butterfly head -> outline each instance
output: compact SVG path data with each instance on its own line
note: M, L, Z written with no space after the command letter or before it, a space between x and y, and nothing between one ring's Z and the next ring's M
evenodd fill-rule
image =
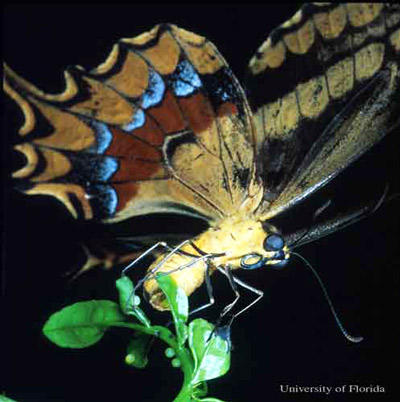
M262 222L255 219L244 219L246 220L227 221L220 225L217 232L212 233L212 238L215 244L215 251L219 245L219 250L224 251L224 256L216 261L220 265L229 265L232 269L236 269L240 268L250 270L264 267L281 268L287 264L290 256L290 250L286 243L284 238L275 227L268 223Z
M289 251L284 239L283 236L277 233L271 233L266 236L263 242L263 254L253 253L248 254L241 258L240 264L241 268L249 270L250 269L257 269L263 267L279 268L283 268L288 263L289 259Z

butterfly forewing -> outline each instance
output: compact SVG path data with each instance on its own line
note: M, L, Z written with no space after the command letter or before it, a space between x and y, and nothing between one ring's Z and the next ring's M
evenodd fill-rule
M60 95L50 95L39 90L5 66L5 90L19 104L25 115L25 123L19 132L25 142L15 147L27 157L27 164L13 175L21 182L20 186L27 194L49 194L62 201L75 217L120 220L132 216L158 212L175 212L215 219L234 212L246 198L254 173L254 138L247 102L236 79L214 46L204 38L171 25L164 24L132 39L123 39L117 44L105 62L90 72L79 67L69 68L66 73L66 90Z
M257 164L258 172L265 184L265 203L259 212L263 219L267 219L287 209L324 185L396 126L399 122L400 76L399 68L400 50L400 7L396 4L342 4L306 5L289 20L273 31L250 61L246 84L257 130Z

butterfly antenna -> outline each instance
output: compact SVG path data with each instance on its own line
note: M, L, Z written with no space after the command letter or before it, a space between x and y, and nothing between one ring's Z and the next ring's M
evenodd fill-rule
M313 227L315 222L320 215L330 206L332 202L331 200L327 200L326 202L317 209L313 215L311 222L309 226L299 238L295 240L292 244L288 245L289 249L294 247L303 239L307 236Z
M386 200L386 202L390 202L398 196L400 194L394 194L390 197L388 197L390 186L387 182L385 185L384 191L376 203L371 212L371 214L376 212L383 204Z
M316 278L324 294L330 308L332 314L340 330L347 340L354 343L360 343L364 338L360 336L359 337L355 337L349 334L341 322L334 308L333 304L323 283L319 275L308 261L301 255L297 253L293 252L291 254L297 256L305 265L305 266L309 268Z

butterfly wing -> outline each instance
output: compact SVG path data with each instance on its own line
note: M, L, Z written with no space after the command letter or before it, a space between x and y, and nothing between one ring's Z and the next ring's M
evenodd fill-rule
M155 234L144 236L140 236L113 238L108 237L102 238L90 238L87 242L80 244L84 254L84 261L72 270L70 272L71 278L75 278L91 270L101 268L106 270L110 269L114 269L118 267L125 268L137 258L157 243L167 243L171 248L194 235L189 233L183 234L169 234L165 233L159 234ZM165 252L166 249L160 246L149 254L155 258L161 252Z
M249 66L247 85L250 103L254 113L257 135L258 171L266 186L265 201L259 212L263 219L268 219L289 208L328 182L399 124L400 108L400 6L396 4L355 4L305 5L289 20L273 31L251 60Z
M254 142L249 109L241 87L214 46L206 39L172 25L164 24L134 38L119 40L104 63L89 72L78 66L70 68L65 72L66 88L63 93L55 95L45 93L22 78L5 65L5 91L18 103L25 116L25 122L20 131L23 142L15 147L26 156L26 165L13 174L20 182L19 187L28 194L48 194L60 200L75 217L94 218L110 221L118 221L132 216L158 212L175 212L215 219L233 213L246 198L254 170Z

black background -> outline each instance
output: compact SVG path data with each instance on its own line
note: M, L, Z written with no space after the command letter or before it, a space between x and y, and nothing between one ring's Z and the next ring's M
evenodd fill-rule
M284 401L289 400L322 400L320 395L280 393L279 385L326 386L357 384L361 386L378 385L385 387L386 393L373 395L374 400L394 401L399 393L395 374L399 372L399 200L387 204L372 216L344 231L303 247L300 251L319 272L345 325L351 333L366 337L362 344L350 344L339 332L320 289L311 275L296 258L282 271L245 272L241 277L266 292L266 298L234 323L232 337L234 346L230 373L210 383L210 395L231 402L254 400ZM96 225L75 222L60 203L45 197L28 197L13 191L9 175L19 160L9 149L17 140L17 130L21 123L21 116L16 106L7 99L3 134L5 159L4 214L4 250L3 292L6 310L2 320L2 354L0 390L18 401L171 401L178 391L181 380L180 371L171 368L157 345L151 353L149 367L141 371L125 367L123 360L128 334L123 331L111 331L98 345L86 350L63 350L52 345L42 336L40 330L47 317L60 307L78 300L114 297L113 282L118 273L93 272L70 284L62 274L78 266L82 256L79 244L82 234L90 236L99 230ZM161 22L171 22L207 37L217 45L239 79L243 78L247 62L272 28L289 18L297 9L297 5L162 5L63 5L9 6L4 9L4 50L6 62L21 75L47 91L57 92L63 89L62 69L71 63L92 67L103 61L117 38L134 36ZM399 193L398 168L399 130L377 146L331 185L310 200L311 207L301 207L285 221L288 226L307 220L313 210L329 197L335 201L331 213L343 211L361 202L379 198L386 182L390 184L390 193ZM156 219L141 219L128 223L128 232L139 233L147 229L199 230L202 226L190 220L161 217ZM366 394L335 394L331 400L366 399ZM215 278L217 299L227 290L221 277Z

